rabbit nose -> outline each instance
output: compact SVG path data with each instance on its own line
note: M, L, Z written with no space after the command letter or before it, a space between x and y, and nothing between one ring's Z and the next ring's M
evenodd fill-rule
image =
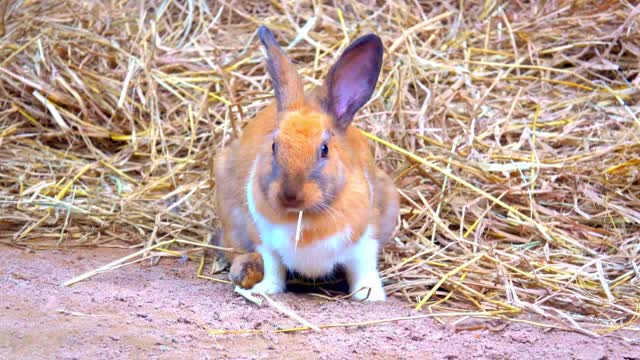
M292 191L286 188L280 192L279 196L279 200L284 207L291 208L296 208L300 206L303 202L301 197L297 191Z

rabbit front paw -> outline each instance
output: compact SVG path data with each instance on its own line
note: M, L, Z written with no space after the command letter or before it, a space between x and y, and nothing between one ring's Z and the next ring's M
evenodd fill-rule
M278 280L270 279L264 279L264 280L256 284L251 288L251 292L255 294L276 294L284 292L286 285L284 282Z
M355 292L352 296L353 299L360 301L386 301L386 295L382 285L382 283L377 273L373 273L365 277L351 286L351 292Z

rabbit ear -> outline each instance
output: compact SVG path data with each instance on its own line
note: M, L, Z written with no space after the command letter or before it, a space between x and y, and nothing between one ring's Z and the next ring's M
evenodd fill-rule
M302 103L304 99L304 94L302 82L294 66L278 44L271 30L265 26L261 26L258 30L258 35L267 53L267 69L272 80L279 113Z
M348 47L330 70L324 85L327 97L325 106L327 111L333 116L336 127L342 130L346 129L353 119L355 114L370 98L374 90L381 68L383 52L383 45L379 37L373 34L369 34L359 38Z

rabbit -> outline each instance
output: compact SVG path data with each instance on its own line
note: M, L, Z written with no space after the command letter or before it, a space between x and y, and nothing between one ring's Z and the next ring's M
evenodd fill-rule
M222 225L222 245L247 251L241 254L228 253L227 258L231 264L229 276L233 283L254 293L276 294L285 291L287 270L311 278L319 278L329 275L338 265L343 268L354 300L385 301L386 297L377 268L378 251L392 235L396 227L399 208L398 193L391 178L376 166L365 136L351 124L355 113L371 98L381 69L383 46L381 39L373 34L363 36L351 43L330 70L324 84L305 94L301 78L292 63L278 44L271 30L262 25L257 32L267 56L267 68L275 93L275 101L259 112L244 128L241 136L218 153L214 160L214 174L216 181L216 206ZM298 217L302 210L301 237L296 241Z

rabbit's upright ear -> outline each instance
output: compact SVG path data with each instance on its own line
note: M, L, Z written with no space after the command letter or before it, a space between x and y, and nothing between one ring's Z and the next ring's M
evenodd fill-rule
M381 68L383 52L383 45L381 39L372 33L359 38L348 47L330 70L324 84L326 92L325 106L328 113L333 116L336 128L342 130L346 129L353 119L355 114L370 98L375 88Z
M267 53L267 69L272 80L279 112L296 107L303 103L304 97L304 92L301 79L292 63L278 44L271 30L265 26L261 26L258 30L258 35Z

